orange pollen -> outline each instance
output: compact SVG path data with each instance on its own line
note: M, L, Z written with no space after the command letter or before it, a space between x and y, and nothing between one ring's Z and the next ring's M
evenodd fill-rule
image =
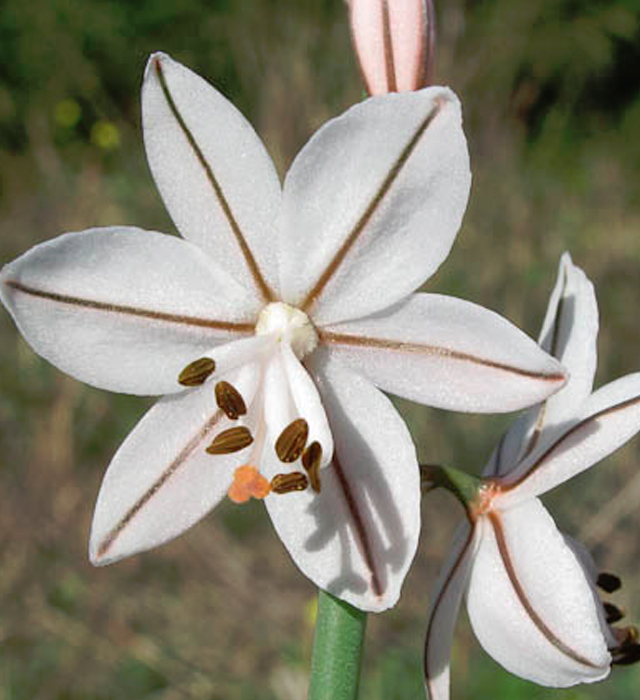
M475 500L471 505L471 509L472 515L476 518L486 515L493 510L495 497L501 493L501 486L495 481L488 480L480 486Z
M270 493L270 483L264 476L260 474L256 468L248 464L239 467L235 470L234 479L228 491L228 497L235 503L239 504L247 502L251 497L262 500Z

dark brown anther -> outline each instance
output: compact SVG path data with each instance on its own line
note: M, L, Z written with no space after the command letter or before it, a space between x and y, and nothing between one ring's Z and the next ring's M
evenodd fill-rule
M179 374L178 381L181 385L191 387L202 385L206 380L215 370L215 362L212 358L203 357L187 365Z
M616 591L621 588L622 583L619 577L611 573L601 572L598 576L596 583L601 589L608 593L612 593Z
M305 448L308 436L308 425L306 419L300 418L290 423L282 432L278 438L275 445L275 450L278 457L283 463L291 463L296 461L302 454Z
M310 485L315 492L320 493L321 491L320 470L320 466L322 455L322 448L319 442L313 441L304 452L302 456L302 464L308 474Z
M625 615L624 611L619 608L611 603L605 601L603 604L605 610L606 616L606 622L609 624L613 624L623 619Z
M612 664L615 665L625 666L634 664L640 662L640 644L634 643L612 650Z
M240 393L229 383L225 381L219 381L215 387L215 393L217 404L221 410L225 413L228 418L234 420L247 413L246 405Z
M210 445L206 448L206 452L213 455L220 455L233 453L241 450L248 446L253 442L253 438L249 430L246 427L240 426L225 430L218 434Z
M271 481L271 492L278 494L284 494L296 491L302 491L306 489L308 485L308 478L301 472L294 472L286 474L276 474Z
M639 637L638 628L634 626L627 626L629 627L619 628L612 627L611 629L618 643L617 649L621 649L630 645L637 644Z

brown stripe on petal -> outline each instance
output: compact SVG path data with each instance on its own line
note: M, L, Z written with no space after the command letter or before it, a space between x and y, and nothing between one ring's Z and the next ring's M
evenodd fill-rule
M377 568L374 558L372 548L364 522L361 514L359 505L355 498L338 457L336 452L334 452L333 461L333 468L336 475L339 486L342 491L348 511L352 519L353 527L353 534L358 545L365 564L369 570L370 574L370 584L374 594L378 597L382 597L384 590Z
M438 357L444 357L456 360L465 361L521 376L547 381L559 382L565 379L565 375L561 373L547 373L531 371L463 352L450 349L445 347L366 336L360 336L338 333L317 329L320 341L329 344L396 351Z
M215 362L212 358L204 357L192 362L181 371L178 378L178 382L182 385L190 387L199 386L203 384L206 380L215 370Z
M385 62L385 72L387 87L387 92L397 92L396 70L393 46L393 40L391 32L389 8L389 4L388 0L384 0L381 4L383 33L383 43Z
M246 414L247 410L246 405L242 396L231 384L225 381L219 381L215 387L215 395L218 406L224 411L228 418L235 420L240 416Z
M11 289L35 297L48 300L53 302L116 314L128 315L145 318L150 320L224 331L242 333L254 333L254 325L250 323L236 323L154 311L131 306L104 302L51 292L26 285L14 280L7 280L3 283Z
M298 418L291 423L282 431L275 444L275 451L280 461L284 463L291 463L296 461L302 455L306 445L309 430L307 421L302 418Z
M611 415L640 403L640 396L637 396L599 411L581 421L568 430L554 443L532 464L521 474L514 481L504 482L503 491L506 492L514 488L527 479L530 475L544 464L556 450L561 449L564 443L577 432L602 418L606 416Z
M314 441L307 448L302 455L302 464L308 474L311 487L316 493L321 493L320 467L322 456L322 448L319 442Z
M556 636L538 614L528 597L519 579L511 558L507 544L501 519L496 512L492 512L487 515L494 530L497 546L507 574L518 599L531 620L548 642L565 655L573 660L590 668L598 668L598 665L594 663L567 645Z
M206 452L213 455L223 455L237 452L247 447L253 442L253 438L249 429L243 426L238 426L223 431L216 436L210 445L206 448Z
M265 302L275 301L276 297L264 278L242 231L232 211L229 203L211 167L197 143L194 136L187 125L174 100L169 90L160 59L156 58L154 62L155 71L159 81L164 96L170 110L177 122L211 186L244 258L255 285Z
M432 610L426 632L423 660L423 666L425 681L430 698L436 697L431 686L431 676L429 672L428 657L428 650L433 629L433 625L436 617L434 613L441 604L449 586L454 578L466 555L469 547L473 540L475 529L475 523L471 523L467 537L442 586L437 597L432 606ZM440 639L436 639L432 642L439 645ZM438 672L442 669L434 669Z
M424 20L426 28L426 35L421 46L421 55L417 67L417 73L414 85L417 87L425 87L433 84L434 80L436 41L436 22L434 5L433 0L426 0L424 12Z
M222 411L217 412L208 420L166 468L155 482L143 494L107 534L97 547L97 557L104 557L118 537L151 500L170 480L186 462L189 457L197 448L223 417Z
M421 122L390 169L383 181L354 227L347 235L342 244L298 308L302 311L307 312L321 294L329 281L360 237L366 227L412 154L426 131L437 115L442 107L438 101Z
M270 485L272 493L280 494L284 494L297 491L302 491L306 489L308 485L308 478L301 472L291 472L293 473L281 474L276 474L271 481Z

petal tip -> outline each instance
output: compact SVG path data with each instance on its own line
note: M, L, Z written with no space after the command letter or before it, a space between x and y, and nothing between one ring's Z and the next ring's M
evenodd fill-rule
M158 50L150 55L145 68L144 77L145 80L149 79L158 69L162 68L163 64L174 63L173 59L167 54Z
M101 554L99 548L92 542L89 549L88 556L91 565L97 568L106 566L112 561L105 556Z

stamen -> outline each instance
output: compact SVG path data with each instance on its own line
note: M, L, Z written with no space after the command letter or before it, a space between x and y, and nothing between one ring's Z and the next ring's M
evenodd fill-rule
M215 370L215 361L209 357L204 357L189 363L180 373L178 377L178 382L182 385L191 387L202 385L206 380Z
M621 649L630 645L638 643L639 635L637 627L633 626L622 628L610 628L619 644L617 649Z
M219 381L215 387L215 393L217 404L222 411L226 414L228 418L235 420L241 415L245 415L247 411L245 403L240 393L229 383L225 381Z
M612 624L621 620L625 615L624 611L619 608L613 604L608 602L604 602L603 605L605 610L606 616L606 621L608 624Z
M611 573L601 572L598 576L596 583L601 589L608 593L612 593L620 589L622 585L621 580L619 577Z
M244 465L235 469L234 476L234 480L227 493L228 497L235 503L239 504L247 502L250 498L263 499L267 496L270 491L270 485L268 480L253 467L249 465Z
M612 665L630 665L640 661L640 644L638 644L638 628L634 626L623 628L611 628L619 644L618 646L610 650L612 655Z
M302 456L302 464L308 474L310 485L315 492L320 493L321 491L320 470L320 466L322 455L322 448L319 442L315 441L314 440L304 452Z
M210 445L206 449L207 453L214 455L230 454L241 450L248 446L254 441L249 429L243 426L239 426L225 430L218 434Z
M276 474L271 481L271 491L278 494L283 494L298 491L302 491L306 489L308 485L308 478L301 472L294 472L286 474Z
M640 661L640 644L633 643L618 649L612 650L612 664L624 666L634 664Z
M275 450L278 457L283 463L291 463L296 461L302 454L305 448L308 436L308 425L306 419L300 418L295 420L284 429L278 438L275 445Z

